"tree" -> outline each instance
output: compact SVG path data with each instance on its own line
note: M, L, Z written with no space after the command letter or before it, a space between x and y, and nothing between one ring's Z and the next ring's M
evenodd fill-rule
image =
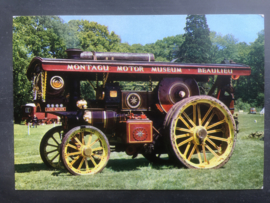
M75 35L74 42L70 41L69 40L68 44L74 44L79 46L75 48L80 48L85 51L89 51L110 52L117 52L119 49L119 45L121 41L120 37L113 32L109 33L108 28L107 26L101 25L95 22L90 22L87 20L73 20L68 22L68 24L70 28L70 33Z
M212 44L210 52L210 62L213 63L219 63L225 59L230 60L237 61L238 63L239 59L239 50L237 49L241 49L246 53L243 48L245 43L238 43L238 41L234 36L230 34L223 36L215 32L211 32L210 35L210 37ZM243 46L243 47L241 46L242 44Z
M238 81L237 79L237 84L235 87L235 93L237 97L242 98L243 102L247 102L248 103L253 107L263 107L264 105L264 50L264 31L260 31L262 32L258 33L258 38L252 43L251 43L248 55L245 58L247 66L248 64L251 68L251 75L246 77L240 77Z
M62 58L65 56L65 52L66 48L64 40L62 36L65 32L65 30L62 21L58 17L54 16L37 16L39 17L31 16L22 16L13 18L13 84L14 106L14 114L15 122L19 122L21 118L21 106L27 103L32 101L32 92L31 81L28 81L26 74L27 69L32 58L36 56L51 58L53 57Z
M188 15L186 19L186 27L184 28L185 32L184 37L184 41L182 45L180 46L179 51L177 55L179 59L180 62L202 63L206 63L209 62L210 58L210 53L211 43L209 35L210 35L210 32L207 24L205 15Z

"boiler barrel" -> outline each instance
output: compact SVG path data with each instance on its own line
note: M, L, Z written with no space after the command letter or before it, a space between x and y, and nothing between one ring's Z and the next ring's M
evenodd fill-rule
M89 111L87 110L84 112L83 119L91 125L104 128L105 129L112 129L115 127L117 119L117 113L113 111Z

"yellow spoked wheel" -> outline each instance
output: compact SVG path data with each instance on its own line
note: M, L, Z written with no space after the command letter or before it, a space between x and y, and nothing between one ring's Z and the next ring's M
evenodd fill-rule
M94 174L102 171L106 165L108 161L110 154L110 149L108 141L105 135L98 129L92 126L80 126L72 129L66 134L63 140L62 145L62 160L66 169L73 175L85 175Z
M220 101L210 96L194 96L181 101L175 109L169 126L170 134L170 142L172 155L179 161L179 160L186 166L190 168L218 168L224 165L228 161L232 154L235 144L236 135L235 132L235 122L228 108Z
M58 126L49 130L43 137L40 144L40 155L43 161L48 167L60 169L61 168L63 168L63 166L61 162L60 154L61 150L60 149L63 137L64 132L62 126Z

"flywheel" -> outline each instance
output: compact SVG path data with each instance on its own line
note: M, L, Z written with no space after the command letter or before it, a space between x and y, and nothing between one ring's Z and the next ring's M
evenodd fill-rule
M188 77L186 78L165 78L160 81L158 88L158 100L161 107L163 111L167 113L171 108L174 104L182 100L183 99L190 97L190 96L199 95L199 88L196 82L193 78Z

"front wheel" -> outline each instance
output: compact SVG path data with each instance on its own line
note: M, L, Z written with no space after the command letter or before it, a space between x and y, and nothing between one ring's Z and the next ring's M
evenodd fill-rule
M209 96L194 96L181 101L181 104L175 109L168 128L169 134L169 143L170 151L177 161L182 163L189 168L218 168L223 166L228 161L232 154L235 144L236 135L235 122L229 110L221 101Z
M62 126L58 126L49 130L43 137L40 144L40 155L42 159L45 164L46 165L51 168L55 168L59 169L63 167L62 163L61 162L60 155L61 149L60 151L61 143L63 138L64 132Z
M62 160L66 169L73 175L84 175L95 174L102 171L106 165L108 161L110 154L110 149L108 141L105 135L98 129L92 126L79 126L72 129L66 134L64 139L62 143Z

